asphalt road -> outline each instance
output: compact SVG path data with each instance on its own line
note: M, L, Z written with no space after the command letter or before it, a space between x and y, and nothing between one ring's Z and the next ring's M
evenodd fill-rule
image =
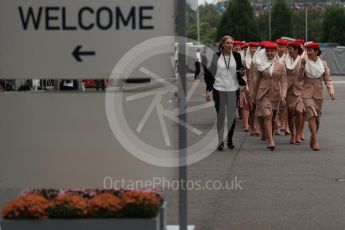
M289 145L289 136L275 136L277 148L273 153L266 151L265 144L256 137L250 136L242 130L242 124L238 120L235 133L235 150L226 150L222 152L214 152L206 158L188 167L188 181L202 185L201 189L190 189L188 196L188 222L196 226L196 230L225 230L229 229L240 230L248 229L263 230L283 230L287 229L300 230L341 230L345 229L345 182L338 182L337 178L345 178L345 153L344 149L345 131L345 77L338 76L333 78L337 100L331 102L325 94L324 109L319 132L320 151L314 152L309 147L309 132L307 126L305 126L306 141L299 145ZM190 114L188 118L189 123L201 130L208 132L215 120L215 110L211 107L205 111ZM167 188L165 195L168 202L168 224L178 224L178 191ZM203 105L204 84L190 78L188 82L190 87L194 84L198 84L188 106ZM11 198L17 194L19 190L0 189L0 207ZM198 141L196 136L189 135L189 142ZM219 189L219 186L228 186L224 189ZM215 149L216 146L208 146ZM208 188L204 187L208 182Z
M337 178L345 178L345 153L344 149L345 131L345 78L340 76L332 77L335 86L336 100L332 102L325 93L324 109L319 132L320 151L316 152L309 149L309 131L306 124L305 129L306 140L301 145L290 145L288 136L275 136L277 148L273 153L265 150L265 143L260 141L258 137L252 137L243 131L241 121L238 121L235 133L236 150L216 151L205 159L189 166L188 171L188 178L192 181L201 181L202 185L210 181L217 181L223 184L239 183L241 188L232 186L228 189L191 189L188 194L188 219L190 224L195 225L197 230L223 230L227 229L240 230L246 229L265 230L282 230L286 229L301 230L345 229L345 182L337 182ZM165 192L168 202L168 223L178 224L178 192L169 190ZM211 109L200 116L192 116L194 124L200 129L208 129L215 117L214 111ZM203 85L201 84L191 103L202 103ZM189 79L189 85L197 82Z

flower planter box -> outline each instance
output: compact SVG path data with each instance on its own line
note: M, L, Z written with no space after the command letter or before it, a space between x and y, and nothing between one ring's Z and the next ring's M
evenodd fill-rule
M6 220L2 221L1 226L1 230L78 230L76 229L85 230L112 230L116 229L123 230L159 230L159 217L149 219L74 219L68 220L64 219L60 220Z
M136 230L166 230L166 201L160 211L160 213L157 217L148 219L59 219L37 220L1 220L1 230L80 230Z

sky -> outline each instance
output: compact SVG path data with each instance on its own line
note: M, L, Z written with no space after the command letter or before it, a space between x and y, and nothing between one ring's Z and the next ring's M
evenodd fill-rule
M199 5L206 3L204 2L211 3L215 2L215 0L199 0Z
M205 3L205 2L209 3L213 3L217 2L217 0L186 0L186 2L194 5L198 1L199 5L201 5Z
M197 1L199 5L201 5L205 3L205 2L210 3L214 3L218 0L186 0L186 2L190 4L193 10L194 9L196 8Z

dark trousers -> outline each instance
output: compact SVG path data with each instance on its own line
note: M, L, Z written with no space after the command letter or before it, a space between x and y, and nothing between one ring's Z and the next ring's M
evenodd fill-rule
M232 143L235 126L235 114L238 101L239 97L239 90L231 92L225 92L219 91L213 88L212 93L213 91L213 97L217 114L217 131L218 135L219 143L223 142L224 138L223 139L225 120L225 116L227 116L228 124L228 128L227 126L228 133L227 137L229 143ZM232 118L234 119L231 123L230 119Z
M195 73L194 77L196 80L199 75L200 73L200 62L195 62Z

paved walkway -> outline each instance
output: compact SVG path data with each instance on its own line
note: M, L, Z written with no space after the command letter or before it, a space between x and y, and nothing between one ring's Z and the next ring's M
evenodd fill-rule
M276 136L277 151L270 152L266 151L265 144L256 137L252 137L242 131L241 125L238 121L235 136L236 150L226 150L222 152L215 152L204 160L189 166L188 171L189 180L199 180L203 183L209 180L218 181L231 187L231 181L235 187L237 182L241 188L220 190L190 190L189 195L189 223L195 225L197 230L225 230L229 229L244 230L282 230L287 229L300 230L345 230L345 182L336 182L336 178L345 178L345 153L344 149L345 131L345 84L344 77L333 77L337 99L332 103L326 95L319 136L321 148L319 152L311 151L308 144L309 140L309 132L306 125L306 141L300 145L290 145L288 136ZM169 190L165 192L168 203L168 224L178 224L178 192ZM210 108L207 112L189 117L195 126L201 130L207 130L212 124L215 118L214 109ZM200 83L189 105L203 103L204 84ZM0 189L0 207L8 200L16 195L17 190ZM189 79L189 84L196 82Z
M229 181L240 180L242 189L232 190L193 190L189 192L189 223L195 225L197 230L222 230L229 229L282 230L286 229L301 230L345 229L345 182L336 182L336 179L345 177L345 153L344 149L345 131L345 84L344 77L333 77L337 100L332 102L326 94L324 104L324 110L319 133L320 151L314 152L309 147L309 131L306 124L305 129L306 141L299 145L289 145L289 136L275 136L277 148L274 152L266 151L264 143L242 131L242 124L237 121L235 144L237 149L220 152L215 152L207 158L190 166L188 170L189 180L219 180L223 182ZM177 192L167 191L168 208L168 223L174 224L178 222ZM203 114L203 117L194 116L193 124L199 124L200 129L205 128L205 124L209 123L212 116ZM201 98L204 88L201 88L196 98Z

